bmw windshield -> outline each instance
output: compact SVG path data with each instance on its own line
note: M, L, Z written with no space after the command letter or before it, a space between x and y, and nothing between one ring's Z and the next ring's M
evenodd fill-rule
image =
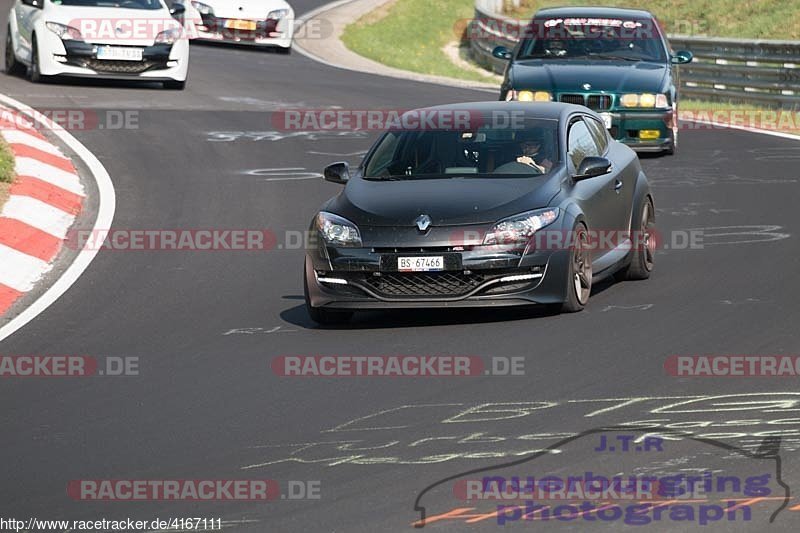
M517 60L537 59L554 60L593 59L602 59L628 61L643 61L666 62L666 56L663 41L659 28L654 20L632 20L589 18L560 18L558 19L535 19L528 29L528 36L520 45Z
M533 177L549 173L560 160L557 133L558 122L554 120L525 121L524 127L483 127L467 130L455 130L389 131L380 139L364 167L364 178L377 180L463 178Z

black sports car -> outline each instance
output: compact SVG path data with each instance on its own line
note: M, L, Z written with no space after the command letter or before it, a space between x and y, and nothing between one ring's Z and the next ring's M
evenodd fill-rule
M347 185L341 193L327 202L311 223L313 239L305 260L305 298L311 318L320 324L347 321L355 310L378 308L508 306L543 304L568 312L580 311L588 301L593 282L614 275L622 279L646 279L652 270L655 241L651 237L655 211L649 183L633 150L610 137L600 117L586 107L560 103L485 102L447 105L408 112L415 114L468 114L470 123L445 127L391 128L375 143L357 169L351 170L346 163L334 163L323 171L326 180Z

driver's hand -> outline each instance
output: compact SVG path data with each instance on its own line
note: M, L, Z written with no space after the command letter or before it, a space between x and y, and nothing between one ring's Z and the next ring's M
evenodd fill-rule
M547 173L544 167L536 163L531 157L527 156L520 156L515 160L519 163L534 167L538 169L542 173Z

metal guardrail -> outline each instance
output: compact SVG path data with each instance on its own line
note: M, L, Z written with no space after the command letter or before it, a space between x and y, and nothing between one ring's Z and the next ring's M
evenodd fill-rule
M693 62L679 67L682 96L699 99L800 109L800 42L695 37L691 36L671 35L669 41L674 50L690 50L695 58ZM499 74L503 73L508 62L492 56L492 50L497 46L515 47L528 22L498 15L499 0L475 0L475 16L466 29L472 58L476 63Z

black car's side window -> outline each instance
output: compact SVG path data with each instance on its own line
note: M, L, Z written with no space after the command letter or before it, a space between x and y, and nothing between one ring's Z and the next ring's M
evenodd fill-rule
M568 147L569 155L576 170L585 157L594 156L600 156L598 148L586 124L581 120L577 120L571 125L568 135Z
M608 146L608 136L607 131L604 125L595 119L590 117L583 117L597 146L600 155L604 155Z

